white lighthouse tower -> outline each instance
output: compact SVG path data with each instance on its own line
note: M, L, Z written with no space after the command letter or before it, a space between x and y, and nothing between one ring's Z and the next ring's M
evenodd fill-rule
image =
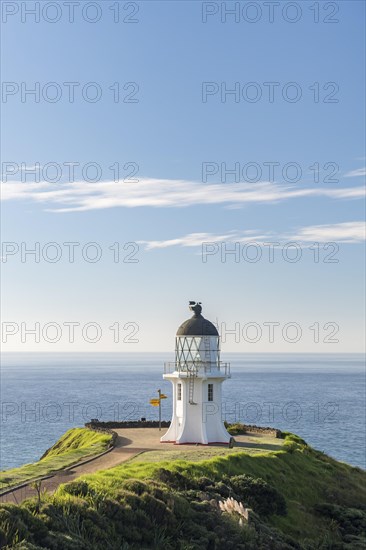
M171 381L173 385L173 411L171 424L165 435L161 437L161 442L173 442L177 444L192 443L206 444L213 443L229 443L231 436L225 429L221 416L221 394L222 382L230 376L230 364L220 362L220 340L218 332L215 326L201 315L202 308L200 303L190 302L190 308L194 313L193 317L184 322L178 329L176 336L175 353L175 363L165 363L163 378Z

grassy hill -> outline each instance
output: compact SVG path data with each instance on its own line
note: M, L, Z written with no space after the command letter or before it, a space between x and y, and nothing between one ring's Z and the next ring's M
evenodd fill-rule
M292 434L285 434L284 445L278 450L252 454L242 451L200 460L180 459L176 452L166 460L157 461L156 451L148 452L114 468L89 475L59 487L54 495L43 495L39 504L35 499L26 501L20 506L6 504L0 505L0 544L2 548L35 549L115 549L130 550L150 548L169 550L233 549L308 549L366 549L364 534L366 526L366 473L360 469L341 463L310 447L300 438ZM251 509L248 523L241 513L230 508L229 497Z
M0 472L0 490L25 482L32 479L45 476L56 471L72 465L90 456L98 454L108 449L111 443L112 435L98 432L83 428L74 428L67 431L43 456L39 461L16 468Z

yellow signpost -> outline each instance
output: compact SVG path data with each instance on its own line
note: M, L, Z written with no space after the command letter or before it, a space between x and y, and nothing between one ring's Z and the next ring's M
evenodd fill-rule
M167 399L168 397L164 394L162 393L160 389L158 389L158 398L153 398L149 401L151 405L156 407L157 405L159 408L159 431L161 431L161 400L163 399Z

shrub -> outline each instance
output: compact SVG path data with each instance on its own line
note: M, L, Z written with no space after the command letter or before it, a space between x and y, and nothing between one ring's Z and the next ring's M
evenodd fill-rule
M300 445L307 445L306 441L297 435L290 432L281 432L281 438L286 439L286 441L289 441L294 442Z
M251 476L243 474L229 478L225 478L233 489L234 494L234 498L244 503L245 506L251 508L260 515L267 516L274 514L281 515L286 515L287 511L287 508L285 499L281 493L261 478L255 478Z
M156 479L172 488L179 490L183 490L194 489L198 488L196 481L187 477L176 471L173 471L162 468L159 468L155 473L155 479Z
M25 508L10 504L3 504L0 510L0 541L1 547L8 545L15 545L23 540L27 540L32 543L45 541L48 531L42 521Z
M196 482L198 489L204 490L211 486L215 485L215 483L214 481L207 477L202 476L197 479Z
M336 521L342 534L345 535L360 535L366 532L366 511L353 508L349 508L331 503L320 503L315 506L315 511L331 519Z
M62 492L70 495L77 496L85 497L88 493L89 491L89 487L88 483L82 480L77 480L79 481L72 481L62 486Z
M232 435L239 435L246 434L247 432L245 425L240 423L235 423L233 424L227 424L227 431Z
M172 524L172 514L163 501L157 499L148 493L144 493L139 500L139 505L140 509L144 510L148 517L153 518L157 524Z
M130 492L137 493L135 494L140 495L148 491L149 487L150 486L146 483L140 480L134 479L128 479L123 482L122 487L124 489L125 489Z

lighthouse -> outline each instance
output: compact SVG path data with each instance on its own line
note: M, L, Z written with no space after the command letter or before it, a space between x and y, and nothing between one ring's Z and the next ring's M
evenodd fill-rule
M165 363L163 378L171 381L173 386L173 408L171 424L165 435L161 437L161 442L172 442L176 444L201 444L220 443L229 444L231 436L224 427L221 415L222 384L230 375L230 364L220 362L220 339L216 326L202 316L202 307L200 302L189 302L189 308L193 312L193 316L181 324L176 333L175 348L175 363Z

